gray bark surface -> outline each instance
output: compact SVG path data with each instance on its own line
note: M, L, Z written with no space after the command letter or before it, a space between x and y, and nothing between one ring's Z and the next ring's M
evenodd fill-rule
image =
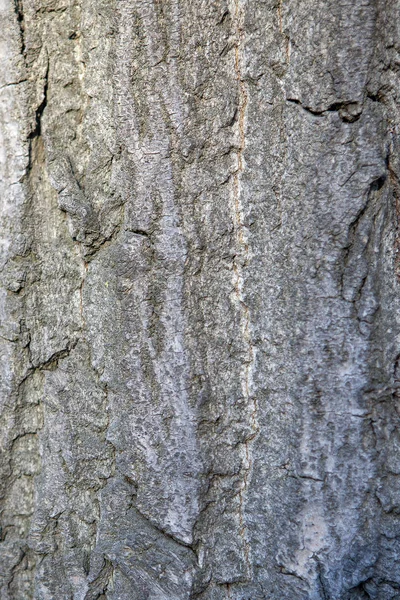
M399 231L400 189L399 98L400 0L14 0L0 0L0 415L0 495L1 501L0 600L391 600L400 598L400 395Z

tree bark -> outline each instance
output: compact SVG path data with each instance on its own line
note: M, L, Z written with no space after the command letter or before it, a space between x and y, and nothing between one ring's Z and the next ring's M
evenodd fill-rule
M400 160L399 147L399 0L14 0L0 0L0 143L1 263L0 314L1 391L0 476L1 517L0 600L387 600L400 598L400 347L398 229Z

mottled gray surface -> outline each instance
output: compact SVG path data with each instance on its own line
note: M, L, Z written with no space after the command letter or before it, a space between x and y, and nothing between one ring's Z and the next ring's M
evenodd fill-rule
M0 333L1 489L0 600L400 600L400 315L399 311L400 111L400 0L14 0L0 0Z

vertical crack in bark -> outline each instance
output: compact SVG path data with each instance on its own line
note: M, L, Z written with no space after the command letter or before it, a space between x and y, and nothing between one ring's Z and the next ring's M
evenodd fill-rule
M42 119L44 111L47 105L49 78L49 58L47 58L47 64L43 86L43 99L35 111L35 119L34 126L28 137L29 146L28 149L28 164L26 170L26 176L29 177L35 162L38 162L38 150L37 143L42 134ZM40 149L43 155L43 148ZM42 162L44 165L44 158L43 158ZM28 186L30 185L28 181Z
M242 69L244 42L244 29L243 24L244 16L241 0L235 0L235 8L234 21L236 42L235 47L235 70L239 92L238 121L239 147L237 153L237 168L233 178L234 214L236 240L239 251L238 256L234 257L233 265L235 292L240 311L240 317L243 340L246 347L246 356L242 376L242 388L247 407L251 407L250 424L253 432L244 443L245 450L243 483L239 493L239 511L240 535L243 539L246 564L250 575L251 571L251 562L249 554L249 547L246 537L246 528L244 516L244 496L249 484L249 478L252 467L252 459L249 444L258 434L257 404L256 399L250 392L251 373L255 360L251 334L250 310L244 299L244 279L243 270L249 260L249 246L246 238L243 211L241 187L241 180L245 167L244 156L243 156L246 145L245 133L248 104L248 88L243 77Z
M21 45L21 53L24 58L26 53L25 34L25 27L24 18L23 5L22 0L14 0L14 10L16 15L19 28Z

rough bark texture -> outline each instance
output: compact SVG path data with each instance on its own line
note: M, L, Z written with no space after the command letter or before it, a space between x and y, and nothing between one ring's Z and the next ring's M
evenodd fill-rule
M399 0L39 0L0 0L0 219L1 486L0 600L387 600L400 598L400 329L398 264L400 191Z

